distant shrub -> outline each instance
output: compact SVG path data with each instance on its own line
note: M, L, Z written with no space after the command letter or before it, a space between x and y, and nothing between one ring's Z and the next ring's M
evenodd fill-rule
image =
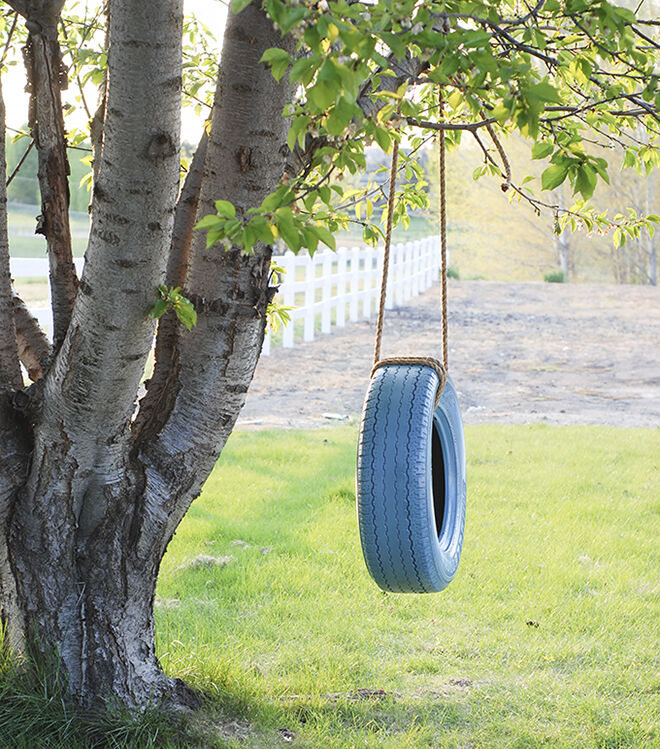
M460 280L460 276L458 268L455 266L449 266L447 270L447 277L453 279Z
M566 279L565 278L564 273L561 269L558 269L545 273L543 277L545 282L552 283L564 283Z

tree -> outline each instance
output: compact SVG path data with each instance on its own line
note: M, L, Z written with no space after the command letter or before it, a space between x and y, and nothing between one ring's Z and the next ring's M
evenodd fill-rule
M225 31L211 120L180 187L179 130L182 89L182 2L109 0L106 50L89 57L102 96L89 128L94 151L91 231L83 276L78 280L71 257L66 136L61 104L63 27L63 0L9 0L26 31L25 56L32 100L29 125L38 155L43 229L48 245L54 321L53 343L48 343L11 290L5 211L0 214L0 595L6 648L53 654L73 700L86 706L113 694L129 706L142 706L154 698L185 702L188 690L161 672L154 647L153 597L159 566L170 539L211 470L236 422L256 365L273 296L270 267L272 244L279 236L295 251L333 243L333 232L351 220L362 224L366 240L379 237L372 193L345 195L336 175L363 167L365 145L375 140L385 150L409 131L411 148L400 164L408 179L398 196L394 218L406 222L408 206L423 206L427 196L414 154L440 131L451 147L464 132L476 139L484 153L484 171L499 174L503 188L541 211L545 204L527 186L514 183L500 135L516 129L532 141L534 156L549 161L542 183L550 191L566 180L582 199L566 213L568 221L609 228L608 218L585 205L599 179L608 180L606 160L585 151L584 139L620 140L635 163L640 153L630 122L650 133L644 152L657 159L657 24L606 2L542 0L533 6L510 1L419 3L413 0L368 4L345 2L234 1ZM154 333L157 317L156 365L144 398L135 400ZM625 232L650 223L640 215L620 221ZM24 388L19 361L28 366L33 383Z

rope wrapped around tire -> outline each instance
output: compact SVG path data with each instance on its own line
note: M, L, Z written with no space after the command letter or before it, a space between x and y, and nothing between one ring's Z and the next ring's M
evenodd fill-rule
M436 407L435 402L440 380L434 368L418 364L385 364L374 371L365 401L360 430L357 473L357 509L360 536L364 558L369 572L380 588L393 592L437 592L445 588L455 576L462 550L466 508L466 482L463 428L455 388L449 376Z

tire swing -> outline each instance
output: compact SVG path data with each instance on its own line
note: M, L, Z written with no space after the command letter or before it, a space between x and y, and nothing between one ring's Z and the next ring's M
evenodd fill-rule
M463 427L456 391L447 371L447 290L444 133L440 131L440 193L441 207L443 362L429 357L395 357L380 359L398 155L398 140L394 140L390 177L384 258L373 369L364 404L359 435L357 466L357 515L363 555L369 572L379 587L385 591L409 593L439 592L454 579L462 550L466 509L466 477Z

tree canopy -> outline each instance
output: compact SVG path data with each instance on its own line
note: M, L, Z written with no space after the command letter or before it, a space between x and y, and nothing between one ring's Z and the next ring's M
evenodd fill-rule
M410 145L402 170L418 179L401 192L394 219L406 221L407 210L425 205L424 179L415 155L440 130L451 149L467 134L483 149L484 163L474 176L489 174L502 178L502 189L537 210L548 209L557 215L557 232L566 223L615 232L622 242L659 222L658 215L611 215L588 204L599 180L609 183L608 160L613 149L623 151L624 165L647 172L660 164L658 146L660 97L658 61L658 21L627 8L603 2L479 2L293 3L270 0L264 5L280 31L297 39L294 53L273 47L262 56L277 80L287 75L298 87L298 97L284 112L292 120L286 143L296 156L277 191L239 220L226 203L218 203L218 218L208 217L199 227L209 229L209 244L223 238L249 249L258 238L268 242L280 235L291 249L315 249L320 241L334 247L331 233L348 221L361 221L367 241L381 238L379 224L371 221L377 184L366 190L346 193L336 179L346 170L353 173L365 167L364 149L374 142L388 152L394 137ZM517 131L529 141L532 158L547 162L539 183L528 177L516 182L504 144L506 137ZM552 191L567 181L576 201L571 208L561 207L542 191ZM239 12L246 2L234 0L232 8Z

